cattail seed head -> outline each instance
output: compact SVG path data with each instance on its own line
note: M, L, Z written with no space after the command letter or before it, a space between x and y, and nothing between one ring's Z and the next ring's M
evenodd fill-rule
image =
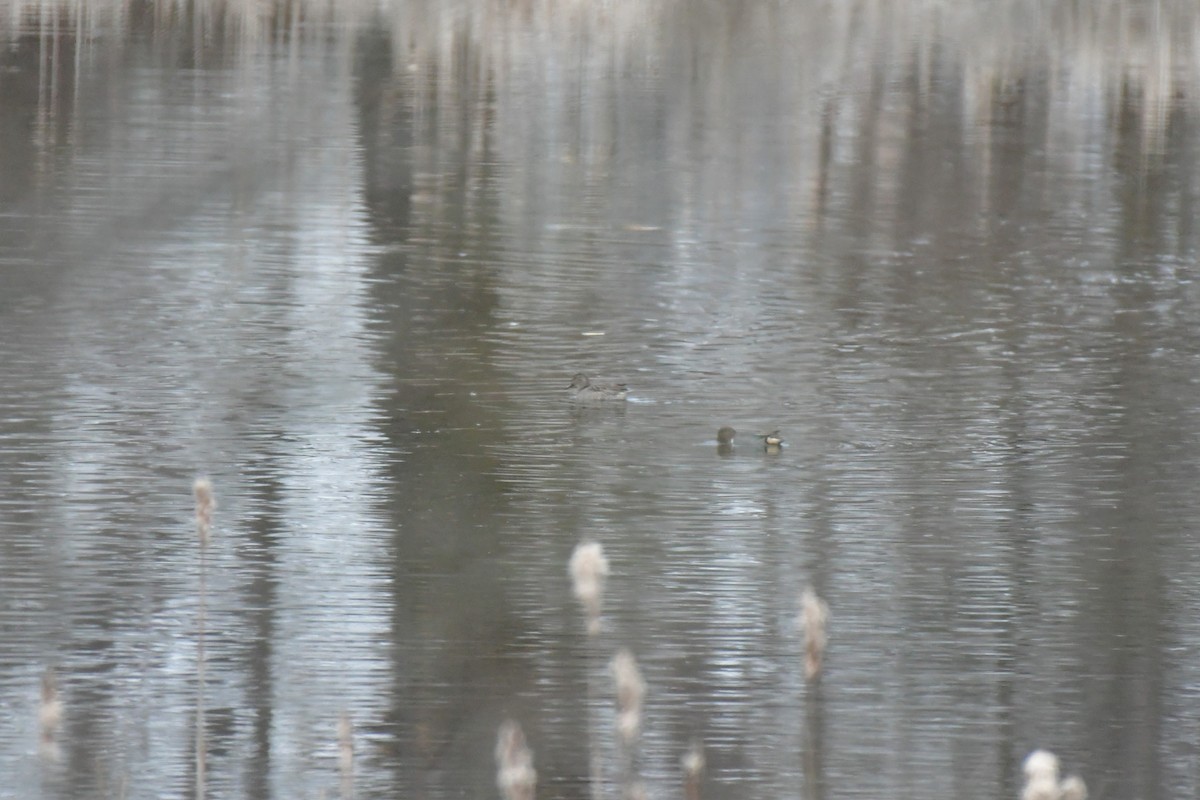
M537 774L533 767L532 754L527 746L523 732L519 724L511 719L503 723L499 728L495 753L497 765L497 784L505 800L534 800Z
M1022 791L1021 800L1059 800L1059 784L1058 780L1059 768L1058 758L1048 751L1039 749L1032 752L1026 758L1023 765L1023 770L1026 780Z
M626 746L630 744L638 737L640 730L642 704L646 687L635 657L629 649L621 648L610 662L610 669L615 682L617 705L617 730Z
M1087 800L1088 794L1086 784L1079 776L1071 775L1064 779L1060 785L1059 789L1060 793L1060 800Z
M574 593L584 608L588 621L588 630L590 636L599 632L600 625L599 621L606 579L609 573L609 566L601 545L597 542L589 541L578 544L569 559L569 571L572 577Z
M211 481L206 478L197 478L193 485L193 493L195 501L195 514L199 538L202 545L208 545L210 537L213 513L216 507L215 495Z
M1026 758L1023 764L1023 771L1027 781L1034 780L1049 780L1057 783L1059 768L1059 761L1056 755L1046 750L1039 749L1030 753Z
M1069 776L1059 783L1059 758L1049 751L1038 749L1028 755L1023 764L1023 771L1026 781L1021 794L1022 800L1087 800L1087 789L1083 780L1077 776Z
M810 588L805 589L801 596L801 610L798 623L804 634L805 663L806 680L813 681L820 673L827 641L826 628L829 616L828 605Z
M681 758L681 768L686 779L691 780L699 780L703 773L705 766L705 758L702 744L698 741L693 741Z

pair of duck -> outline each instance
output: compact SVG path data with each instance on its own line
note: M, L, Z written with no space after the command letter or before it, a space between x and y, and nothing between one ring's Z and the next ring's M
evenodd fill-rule
M623 383L609 384L593 383L586 374L577 373L573 377L568 389L573 400L586 401L623 400L627 398L629 390L627 385ZM784 443L779 430L769 432L755 435L763 440L765 449L777 449ZM718 430L717 437L718 444L722 446L732 446L737 431L729 426L723 426Z
M756 433L755 436L762 440L765 449L769 452L777 452L784 442L778 429L765 433ZM732 448L737 431L729 426L722 426L717 433L718 446L722 448Z

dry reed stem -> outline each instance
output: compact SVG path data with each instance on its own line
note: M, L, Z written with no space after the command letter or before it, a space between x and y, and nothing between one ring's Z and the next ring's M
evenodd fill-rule
M823 657L827 642L826 630L829 614L828 605L809 587L804 590L801 596L801 611L798 623L804 633L805 663L805 674L808 681L814 680L821 672Z
M338 759L339 771L344 781L352 777L354 765L353 723L348 711L343 710L340 714L337 727L338 745Z
M621 648L610 662L610 669L614 679L616 689L617 709L616 727L625 745L630 745L638 736L640 729L642 704L646 687L635 658L629 649Z
M193 485L193 492L195 500L195 513L199 538L202 545L208 545L210 537L213 513L216 507L216 502L212 484L208 478L197 478Z
M215 496L211 482L204 477L194 480L193 489L198 536L200 545L199 594L196 665L197 685L195 724L195 780L194 795L197 800L203 800L207 795L207 753L205 711L206 661L205 652L206 608L206 550L210 537L213 512L216 506Z
M512 720L506 720L499 728L495 753L497 765L497 784L505 800L534 800L537 775L533 767L532 754L528 747L522 730L519 724Z
M588 621L588 634L594 636L600 631L600 616L605 585L609 570L608 562L604 555L602 547L598 542L588 541L576 546L569 561L569 571L573 580L573 592L584 608Z

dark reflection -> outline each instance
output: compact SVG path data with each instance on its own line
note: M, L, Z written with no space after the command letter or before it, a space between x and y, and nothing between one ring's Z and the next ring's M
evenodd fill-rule
M802 751L802 766L804 781L803 796L808 800L824 800L828 792L825 782L823 764L823 751L826 734L824 722L823 706L819 684L805 695L805 727Z
M274 660L274 645L276 637L275 610L278 606L278 588L281 580L276 554L286 529L277 512L283 505L285 493L279 477L286 471L271 454L265 454L261 462L253 467L262 477L255 482L256 506L262 510L247 532L250 545L244 555L244 567L250 579L244 588L245 594L244 606L247 610L246 626L251 635L246 656L250 697L269 698L275 694L275 679L270 666ZM252 714L250 747L246 755L247 791L250 797L271 797L269 777L272 773L271 747L274 718L272 703L256 704Z
M390 461L391 494L386 510L395 528L394 704L386 716L395 784L416 795L429 791L429 782L455 780L478 796L492 793L495 779L489 755L499 723L509 714L522 717L532 738L539 732L529 703L514 706L509 698L532 694L530 655L520 642L530 636L511 608L501 570L509 545L486 521L503 515L506 502L493 457L502 426L477 398L490 395L501 382L480 345L486 338L496 300L488 265L496 259L489 223L496 192L489 188L489 163L478 164L471 156L475 135L487 138L486 107L463 80L449 81L439 115L453 119L460 132L447 138L436 117L423 129L397 109L407 106L410 86L388 84L397 66L386 41L366 39L360 46L357 83L369 88L360 94L367 204L377 240L393 244L416 240L438 243L422 258L401 250L378 259L372 305L385 311L379 324L388 331L378 353L394 379L382 419L390 450L423 454ZM411 149L446 147L438 208L429 218L413 216ZM470 73L471 51L462 48L455 56L460 78Z
M1200 517L1191 483L1200 455L1191 398L1199 347L1193 285L1196 144L1191 117L1195 8L1108 1L1053 9L974 3L935 9L924 4L508 4L482 0L467 14L436 4L15 4L0 28L0 627L0 692L13 723L0 733L0 773L19 796L496 796L496 730L515 718L532 748L541 797L618 797L642 781L649 796L1017 796L1024 755L1048 747L1099 796L1177 797L1196 793L1192 764L1177 746L1196 726L1197 561L1187 533ZM566 560L580 539L600 541L611 565L599 632L591 636L568 584ZM610 659L623 646L635 654L647 688L637 741L619 742ZM797 600L810 584L831 604L830 643L821 680L805 682ZM198 473L212 476L220 505L202 567L187 490ZM39 747L38 678L51 663L59 674L64 715L52 748ZM632 384L620 403L572 404L563 388L577 372ZM703 779L686 778L679 759L702 741ZM750 434L780 427L788 442L774 447ZM344 757L343 714L355 731L351 767ZM749 434L714 442L724 424Z

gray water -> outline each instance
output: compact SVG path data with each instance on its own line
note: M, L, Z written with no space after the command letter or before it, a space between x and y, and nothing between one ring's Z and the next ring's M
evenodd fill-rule
M741 1L365 3L12 3L0 25L0 798L496 798L494 736L506 717L525 727L543 798L621 798L635 770L650 798L683 797L679 759L693 740L704 742L704 798L1017 798L1024 755L1048 747L1101 798L1178 798L1200 794L1200 410L1200 308L1197 304L1200 14L1190 3L749 2ZM618 748L608 659L622 645L636 654L648 687L640 737L632 760ZM602 542L612 567L599 636L589 638L565 565L582 539ZM806 682L796 612L808 585L830 604L829 645L821 678ZM572 404L564 387L578 370L632 385L627 402ZM211 545L198 545L190 486L205 474L219 498ZM64 715L52 737L39 733L39 680L48 665L58 671ZM354 772L339 774L338 717L354 720ZM787 444L770 453L753 434L779 428ZM732 451L717 449L717 427L740 430Z

